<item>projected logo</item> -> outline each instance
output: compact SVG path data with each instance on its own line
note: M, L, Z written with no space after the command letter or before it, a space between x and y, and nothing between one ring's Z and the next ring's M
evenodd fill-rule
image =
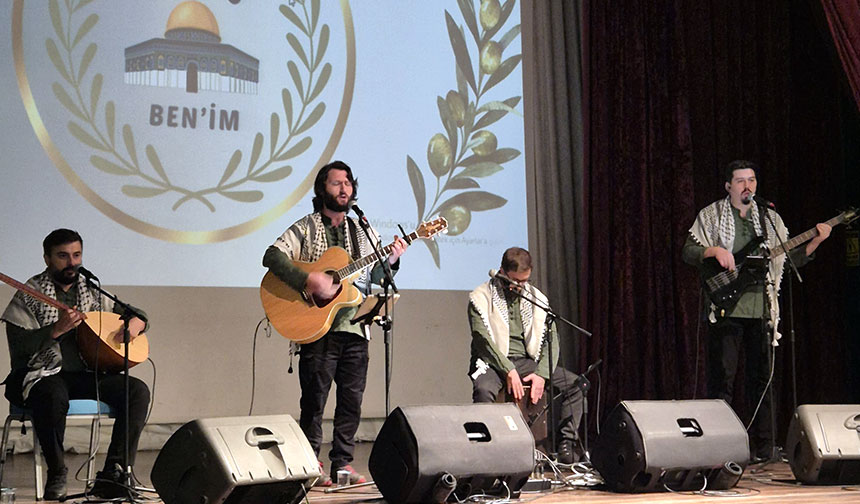
M13 49L19 87L31 124L49 157L68 181L91 204L111 219L141 234L168 241L202 243L231 240L263 227L293 207L310 190L317 169L330 160L345 127L353 92L355 73L355 41L349 4L314 0L282 2L112 1L73 0L24 3L18 0L13 5Z

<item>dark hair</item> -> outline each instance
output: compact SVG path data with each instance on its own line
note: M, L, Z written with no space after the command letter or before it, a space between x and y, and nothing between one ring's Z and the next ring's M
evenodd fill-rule
M346 172L348 180L351 182L353 190L352 197L352 201L357 200L358 180L354 178L351 168L345 163L341 161L334 161L321 168L317 174L314 184L314 197L312 201L315 213L322 210L326 189L325 185L327 180L328 173L332 170L341 170Z
M44 255L50 256L53 248L57 246L75 242L80 242L83 246L83 240L79 233L70 229L60 228L49 233L43 241L43 247Z
M735 170L752 169L755 173L757 177L759 168L757 164L751 161L743 160L734 160L726 165L725 178L726 182L731 183L733 176Z
M501 266L502 269L507 272L524 272L532 269L532 262L530 253L525 249L517 247L511 247L505 251L502 257Z

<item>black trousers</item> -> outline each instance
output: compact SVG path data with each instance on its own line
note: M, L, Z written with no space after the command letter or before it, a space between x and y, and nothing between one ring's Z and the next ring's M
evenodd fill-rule
M553 386L556 390L555 394L563 393L558 434L561 440L573 441L578 439L578 429L583 413L583 398L580 390L573 391L573 386L577 379L577 375L558 365L552 374ZM490 369L473 380L473 402L495 402L497 395L506 385L506 381L494 369ZM521 378L535 371L537 364L532 358L515 358L511 359Z
M769 380L773 348L768 334L763 329L763 321L759 319L727 318L709 327L707 376L708 398L723 398L729 405L733 404L735 384L742 349L745 356L745 381L744 385L745 397L741 398L748 415L752 415L761 399L761 404L749 431L751 448L756 456L769 457L773 439L771 411L771 401L772 387L767 389L767 394L762 398Z
M336 405L334 415L332 448L329 453L332 471L349 464L353 461L355 438L361 415L361 408L366 382L369 359L367 339L354 334L333 331L314 343L300 345L299 376L301 391L301 411L299 424L318 457L322 441L322 419L332 382L336 383Z
M15 370L7 379L5 396L11 402L31 409L33 426L42 448L49 472L57 472L65 467L63 442L70 399L96 399L96 389L95 374L91 372L63 372L40 379L31 389L26 402L22 396L22 385L27 369ZM125 409L124 376L117 374L99 375L98 384L99 400L109 405L117 413L104 467L111 470L115 464L123 465L125 426ZM149 390L145 383L135 377L129 377L129 465L133 464L144 425L150 398Z

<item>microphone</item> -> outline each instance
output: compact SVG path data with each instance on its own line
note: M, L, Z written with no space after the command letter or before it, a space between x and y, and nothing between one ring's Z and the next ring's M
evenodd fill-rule
M513 284L517 283L512 279L507 276L502 272L495 269L490 269L488 273L490 277L494 279L498 279L504 282L509 284Z
M590 365L588 367L584 373L582 373L582 376L587 375L590 373L598 366L602 363L602 359L599 359Z
M752 200L760 206L769 208L775 210L775 204L767 200L756 194L752 194L750 198Z
M90 271L84 267L80 265L77 269L78 273L82 274L84 277L94 281L100 282L99 278Z
M359 208L357 204L353 203L351 206L351 208L355 213L360 221L367 223L367 219L365 216L364 212Z

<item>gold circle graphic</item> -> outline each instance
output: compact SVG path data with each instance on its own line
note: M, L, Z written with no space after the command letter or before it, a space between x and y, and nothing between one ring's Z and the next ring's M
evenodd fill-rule
M146 236L171 242L191 244L201 244L228 241L248 234L269 224L293 207L310 189L317 171L331 159L344 131L351 106L354 91L356 50L354 29L349 0L339 0L343 14L346 43L346 72L342 99L334 129L322 153L312 169L292 192L276 205L255 218L233 226L209 231L185 231L158 226L143 221L124 212L101 197L86 184L68 164L51 138L40 115L32 94L23 57L23 0L15 0L13 6L12 25L13 55L18 86L26 112L36 135L48 156L70 185L92 205L115 222Z

